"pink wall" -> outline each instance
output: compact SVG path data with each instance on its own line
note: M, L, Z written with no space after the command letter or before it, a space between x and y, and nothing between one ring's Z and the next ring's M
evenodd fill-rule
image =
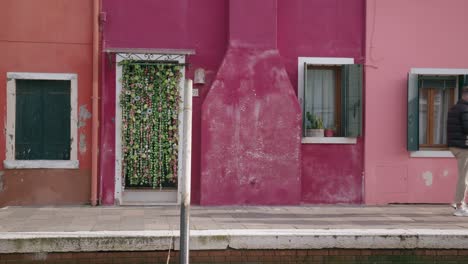
M207 71L207 83L196 88L200 88L200 97L194 97L193 122L192 189L192 201L196 204L200 203L201 161L201 107L217 73L227 49L229 25L229 2L225 0L185 0L177 1L155 0L134 0L130 6L126 0L103 0L103 11L107 13L107 20L104 24L104 47L133 48L184 48L195 49L196 55L189 57L190 67L186 76L193 79L193 70L200 67ZM322 57L352 57L357 63L364 62L364 0L278 0L277 43L281 62L284 66L293 90L297 92L297 61L299 56ZM297 196L300 191L304 203L361 203L362 177L362 140L357 145L301 145L302 156L301 165L302 191L292 190ZM114 69L104 60L102 119L101 156L102 200L104 204L113 204L114 174L114 135L115 127L113 121L115 104Z
M452 158L410 158L406 149L407 91L407 74L411 68L468 68L468 53L466 48L468 41L468 35L466 34L468 2L464 0L428 0L424 1L412 0L399 0L385 1L367 0L366 41L366 69L365 162L365 203L370 204L381 204L394 202L407 203L443 203L452 202L456 177L456 161Z

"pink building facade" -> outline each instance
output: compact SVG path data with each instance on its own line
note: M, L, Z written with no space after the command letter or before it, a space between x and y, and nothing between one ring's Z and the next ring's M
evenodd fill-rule
M380 1L368 0L366 7L366 66L365 83L366 87L365 100L365 162L364 171L366 204L406 203L445 203L452 202L456 181L457 171L456 162L444 145L444 119L435 117L455 101L467 68L468 54L466 47L468 36L461 33L468 23L466 13L468 2L461 0L443 1L435 0L423 1L410 0ZM419 78L419 101L414 109L408 103L408 75L410 86L413 78ZM430 78L444 84L443 88L428 87ZM413 135L408 135L414 132L408 122L408 116L420 131ZM449 97L447 101L439 100L444 88ZM407 141L414 145L407 149ZM428 122L432 122L432 129L429 129ZM416 115L412 115L412 110L416 110ZM430 133L431 142L426 137ZM443 136L437 140L438 133ZM410 97L416 94L410 92Z
M177 53L183 62L185 78L195 79L195 70L202 69L205 73L204 83L194 83L199 96L193 96L192 173L192 203L206 205L262 204L341 203L363 203L363 185L364 141L361 116L363 109L361 71L352 72L352 66L365 63L365 0L334 1L318 0L236 0L181 1L137 0L130 5L124 0L103 0L103 26L102 87L100 156L100 200L103 205L125 204L125 193L119 193L123 184L119 179L118 146L118 105L119 57L129 53ZM327 126L336 128L335 137L307 138L303 129L310 124L305 121L304 96L309 74L321 74L327 72L334 76L328 85L336 87L336 94L330 95L338 101L329 100L334 112L324 121ZM357 92L353 102L339 95ZM353 91L342 88L354 85Z

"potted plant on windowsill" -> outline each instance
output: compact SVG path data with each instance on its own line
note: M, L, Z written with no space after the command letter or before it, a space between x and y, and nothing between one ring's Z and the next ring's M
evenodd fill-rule
M335 135L335 129L336 131L335 127L326 127L324 131L325 137L334 137Z
M315 115L313 115L309 112L306 112L306 117L309 122L309 123L306 128L306 137L323 137L324 135L323 122L321 118Z

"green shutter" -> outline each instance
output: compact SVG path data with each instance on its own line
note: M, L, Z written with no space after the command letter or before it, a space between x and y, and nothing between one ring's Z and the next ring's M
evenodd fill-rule
M43 91L43 102L44 106L43 123L43 140L44 146L43 159L52 160L70 160L70 113L71 109L70 102L70 81L47 81L47 86Z
M408 76L408 98L407 121L407 151L415 151L419 150L419 94L418 79L418 75L409 73Z
M15 144L15 159L20 160L30 160L41 159L43 148L42 139L43 135L42 126L42 117L43 109L41 89L37 89L35 85L36 81L26 80L16 80L16 99Z
M70 81L27 80L17 80L16 93L16 117L15 140L15 158L18 160L36 160L40 159L51 160L70 160Z
M303 74L304 78L302 79L304 80L302 97L301 102L302 111L303 127L302 132L304 137L306 136L307 120L305 105L306 91L308 86L307 72L307 68L308 64L306 63L304 63L304 70Z
M362 129L362 107L363 73L363 69L362 65L355 64L353 65L344 65L342 68L342 123L343 129L342 134L346 137L357 137L361 135Z

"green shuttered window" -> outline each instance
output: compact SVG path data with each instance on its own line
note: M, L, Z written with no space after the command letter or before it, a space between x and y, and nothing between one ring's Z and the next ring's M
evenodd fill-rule
M71 109L70 100L70 81L60 80L16 80L16 112L15 143L15 160L70 160L70 147L71 143L70 126L70 113Z
M465 80L468 76L460 75L434 75L410 73L408 75L407 97L408 101L407 112L407 151L430 150L447 150L447 145L446 130L447 114L450 107L455 104L458 99L461 95L461 88Z

